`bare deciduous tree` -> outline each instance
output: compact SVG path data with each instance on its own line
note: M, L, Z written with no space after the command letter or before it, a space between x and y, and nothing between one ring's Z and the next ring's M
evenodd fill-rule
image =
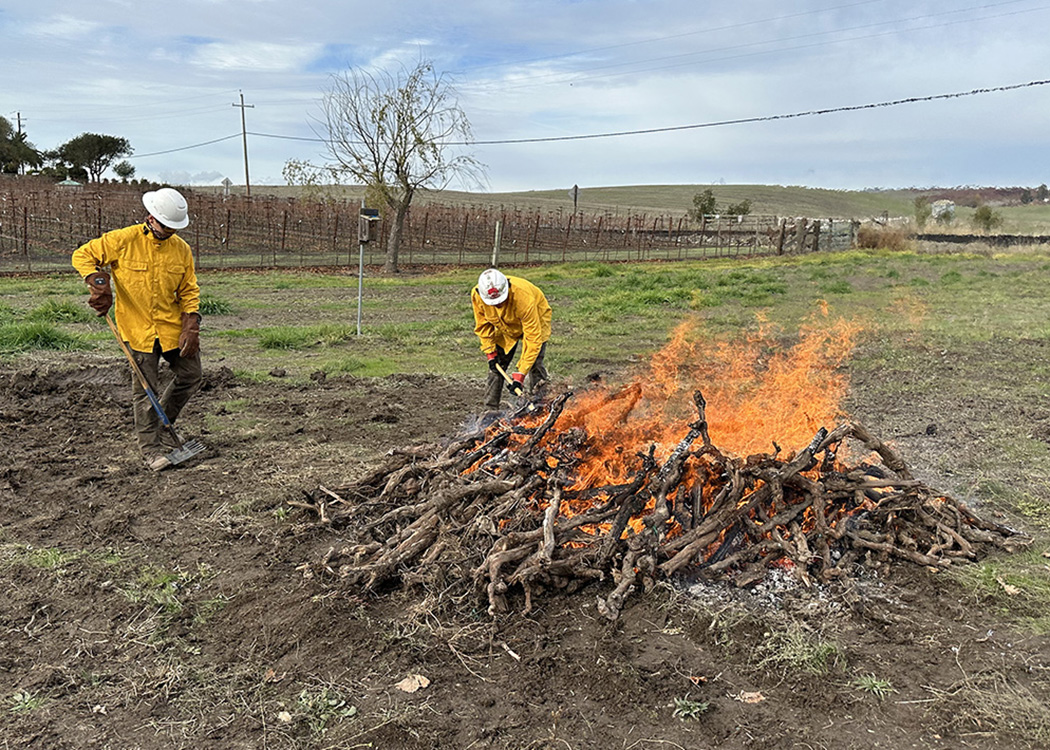
M354 182L366 186L369 194L381 202L387 220L391 222L385 250L384 271L397 273L399 248L406 216L416 192L421 188L441 190L458 178L465 183L479 184L484 168L474 157L459 148L470 144L472 135L468 119L458 104L456 93L449 77L435 72L430 62L421 59L412 69L402 67L394 72L383 71L374 73L354 68L334 76L321 101L329 172L350 178Z

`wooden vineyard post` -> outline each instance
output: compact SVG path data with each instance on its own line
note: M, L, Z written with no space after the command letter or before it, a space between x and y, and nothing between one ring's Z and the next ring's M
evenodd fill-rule
M701 218L700 239L700 245L702 253L702 257L706 257L706 248L704 243L706 238L707 216L702 214Z
M280 246L280 253L283 258L286 248L287 227L288 221L288 213L286 208L282 212L282 222ZM272 255L272 262L275 267L277 264L276 250Z
M467 229L469 216L469 212L465 212L463 222L459 245L459 264L462 265L463 261L463 247L466 240Z
M565 235L563 239L562 254L562 262L566 262L566 255L572 229L573 220L575 217L575 213L571 214L567 223Z
M795 252L799 253L804 252L805 239L808 229L808 220L805 218L799 218L796 228L795 239Z
M27 272L32 272L31 261L29 253L28 234L28 206L22 206L23 218L22 231L23 239L23 253L26 259Z

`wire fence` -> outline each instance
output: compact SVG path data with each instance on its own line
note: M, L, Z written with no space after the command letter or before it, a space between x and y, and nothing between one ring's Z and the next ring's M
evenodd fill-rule
M858 224L850 219L820 219L751 215L739 217L707 216L698 222L686 216L625 210L594 212L481 205L443 205L431 203L413 206L406 219L398 259L400 267L490 265L497 245L500 265L539 264L555 262L676 260L803 253L851 248ZM286 198L227 196L187 191L192 223L180 233L192 246L199 269L334 267L383 264L388 222L380 221L375 239L362 245L358 236L359 202L309 202ZM140 190L107 185L79 189L54 186L0 192L0 273L44 272L69 269L73 249L106 231L142 221L145 217Z

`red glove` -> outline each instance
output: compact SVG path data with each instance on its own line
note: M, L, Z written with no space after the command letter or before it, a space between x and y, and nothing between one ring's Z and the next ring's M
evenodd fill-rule
M85 277L85 283L87 283L90 289L90 297L87 304L101 317L106 314L112 305L113 301L113 296L110 281L110 276L104 272L95 272Z
M508 388L514 395L519 397L523 394L524 390L523 382L524 378L524 374L515 371L512 376L512 382L508 384Z
M180 356L185 357L194 357L199 351L199 334L200 316L196 313L182 313L182 328L179 339L179 343Z
M497 366L498 366L497 353L494 351L487 354L488 366L490 371L494 373L498 373Z

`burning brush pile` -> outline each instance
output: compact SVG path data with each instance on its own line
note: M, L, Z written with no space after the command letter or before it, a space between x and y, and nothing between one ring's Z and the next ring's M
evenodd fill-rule
M490 614L508 611L515 600L527 613L535 596L550 591L570 592L597 581L599 610L615 620L630 594L678 574L746 586L762 579L773 565L786 568L806 584L847 576L863 561L899 559L940 569L994 547L1010 550L1028 540L1017 532L979 516L963 504L916 481L899 455L858 423L841 420L837 406L845 391L844 378L835 372L852 346L854 328L843 323L804 329L798 345L779 355L762 334L740 346L704 345L683 326L639 378L616 391L594 388L580 394L564 393L443 444L393 451L384 466L346 487L315 489L303 504L350 541L307 568L315 573L338 575L351 585L372 591L394 583L419 584L460 597L485 596Z

